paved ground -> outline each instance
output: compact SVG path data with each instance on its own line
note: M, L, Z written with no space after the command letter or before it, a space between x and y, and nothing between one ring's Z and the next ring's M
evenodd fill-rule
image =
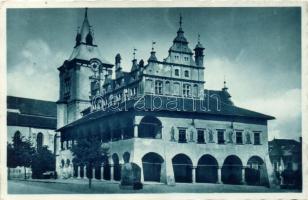
M242 192L298 192L300 191L292 190L270 189L265 187L255 186L232 185L214 184L204 184L198 183L193 185L191 184L179 183L175 186L169 186L161 184L144 184L143 190L120 190L118 182L100 181L94 181L91 189L88 188L88 184L87 180L72 180L60 181L56 180L52 181L40 180L30 180L26 181L22 180L9 180L8 183L8 193L11 194L73 194L82 193L86 194L95 193L159 193L219 193Z

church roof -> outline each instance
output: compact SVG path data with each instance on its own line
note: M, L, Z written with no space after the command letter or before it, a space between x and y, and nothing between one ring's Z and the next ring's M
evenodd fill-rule
M209 103L202 100L196 100L184 98L171 97L161 96L147 95L142 97L130 100L124 103L121 103L115 110L115 107L109 108L91 113L72 123L65 126L59 129L59 131L81 124L95 120L104 117L111 115L125 109L129 110L144 111L150 112L153 111L163 111L187 113L197 113L211 116L221 117L225 116L234 117L249 118L253 119L270 120L275 119L274 117L242 108L222 102L217 110L217 102L215 98L210 98ZM206 106L209 105L209 107Z
M56 103L55 102L24 98L11 96L7 96L7 124L10 126L23 126L41 128L56 129L57 117Z

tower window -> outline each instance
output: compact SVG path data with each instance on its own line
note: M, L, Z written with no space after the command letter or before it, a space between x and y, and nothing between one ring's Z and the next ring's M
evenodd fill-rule
M163 89L162 86L163 88L163 83L160 81L156 81L155 84L155 94L163 94Z
M69 95L70 91L71 83L70 78L66 78L64 82L64 95L67 96Z
M188 84L184 84L183 87L183 94L186 98L187 97L191 96L191 86Z
M181 143L186 143L187 142L186 135L186 130L184 129L180 129L179 132L179 138L178 142Z
M243 141L242 132L238 131L236 133L236 143L239 144L243 144Z
M184 60L187 61L188 61L188 57L184 57Z
M189 71L187 70L185 70L184 75L185 77L189 77Z
M254 144L256 145L260 145L261 144L260 137L260 132L254 132Z
M175 76L179 76L179 69L175 69Z
M217 135L218 139L217 137L218 141L218 144L224 144L225 143L224 136L224 131L222 130L218 130Z

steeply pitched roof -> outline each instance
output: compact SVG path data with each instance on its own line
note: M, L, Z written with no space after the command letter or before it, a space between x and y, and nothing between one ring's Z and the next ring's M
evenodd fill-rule
M12 126L22 126L38 128L56 129L57 119L57 111L55 102L24 98L11 96L7 96L7 110L8 108L7 117L7 125Z
M51 101L47 101L34 99L25 98L12 96L7 96L7 109L15 109L19 110L21 114L50 117L55 117L57 116L56 103Z
M112 64L104 58L102 56L97 46L94 46L82 44L78 46L77 46L74 48L72 53L68 60L70 61L74 59L84 60L88 61L94 58L96 58L98 59L104 64L112 66L114 64Z
M114 113L125 110L148 111L148 112L155 111L185 112L189 112L200 113L206 115L225 116L229 116L247 118L259 119L266 120L270 120L275 119L274 117L260 113L237 107L233 105L222 102L218 103L216 98L209 98L209 101L196 100L184 98L169 97L163 96L146 95L139 98L128 100L127 102L119 104L118 106L113 106L112 108L108 108L94 112L85 116L78 120L59 129L61 130L81 124L87 122L99 119L99 118L114 114Z

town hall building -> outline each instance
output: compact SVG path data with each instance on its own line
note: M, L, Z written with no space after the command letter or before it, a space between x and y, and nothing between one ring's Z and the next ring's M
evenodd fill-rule
M182 17L180 17L178 30L166 58L161 61L157 59L154 46L146 61L133 58L130 72L123 71L120 54L115 55L114 63L107 61L100 53L99 48L94 39L93 29L91 28L86 10L83 23L75 38L76 42L71 55L58 69L60 84L59 99L57 103L57 131L56 167L59 178L85 178L89 176L98 179L119 181L121 177L121 166L128 162L133 163L140 167L141 175L141 182L158 182L168 184L175 184L179 182L192 183L206 183L268 185L270 175L272 171L268 151L268 119L273 121L274 117L237 107L232 100L225 82L222 89L216 90L207 90L204 76L207 66L204 60L205 49L199 39L193 50L189 46L183 30ZM77 165L74 161L71 149L76 143L76 138L82 135L88 137L96 137L111 151L108 160L86 174L87 166Z

